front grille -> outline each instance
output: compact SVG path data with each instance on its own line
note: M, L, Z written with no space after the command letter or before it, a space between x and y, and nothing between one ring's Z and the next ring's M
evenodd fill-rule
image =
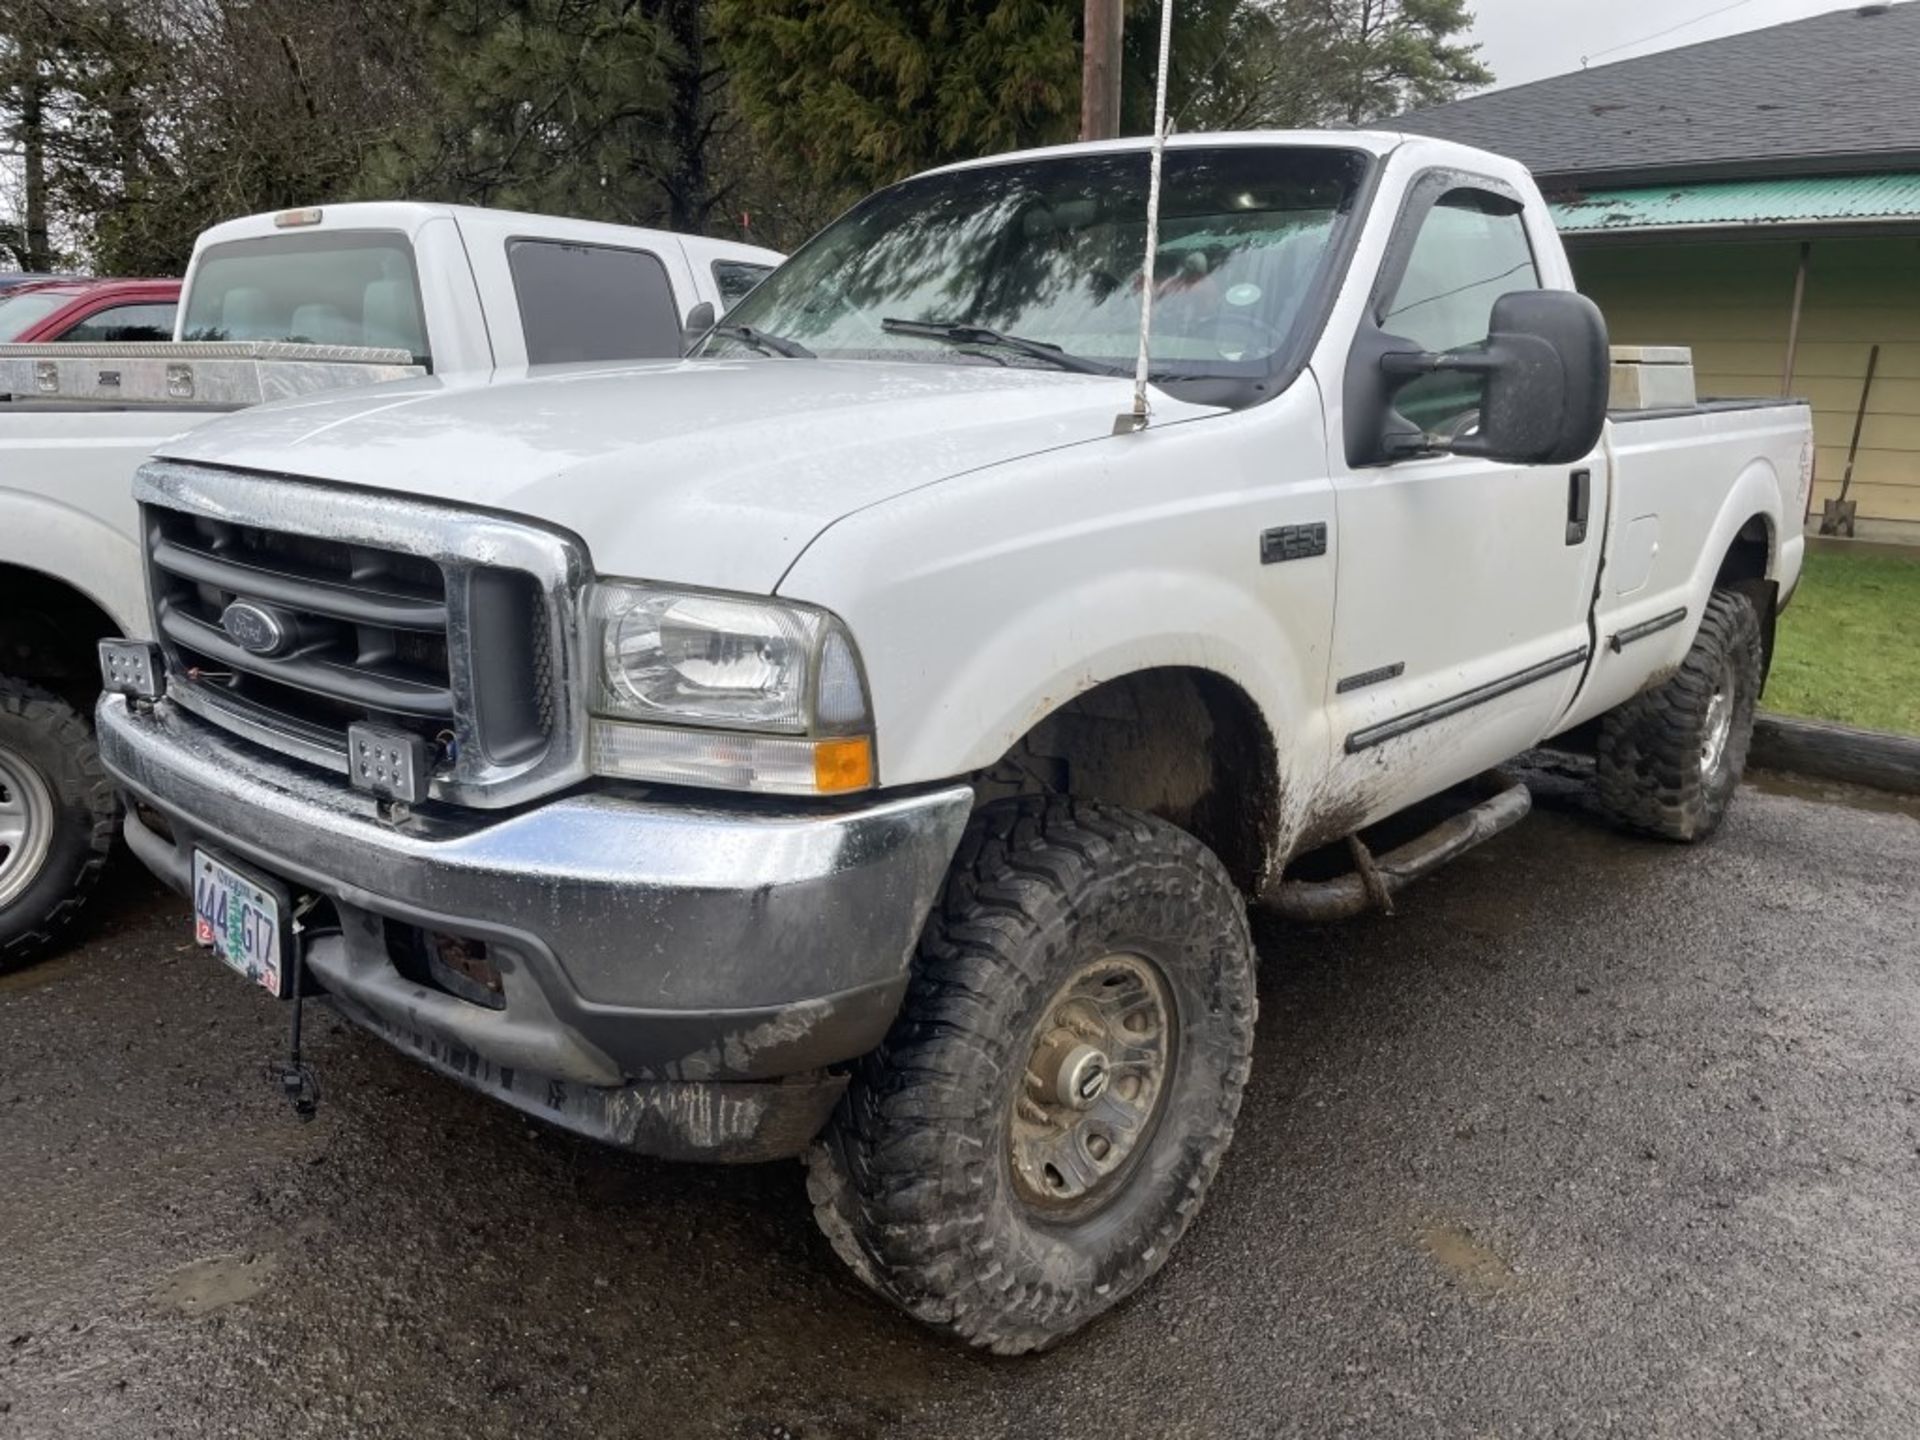
M142 510L155 629L168 658L169 694L185 707L255 742L345 775L348 726L363 721L409 730L435 744L434 799L488 807L511 805L585 777L586 757L576 671L579 660L576 612L591 570L577 541L537 526L388 495L161 461L142 468L133 487Z
M227 698L313 733L336 737L343 753L348 724L368 720L405 728L442 743L452 738L456 710L449 664L445 575L436 563L414 556L155 508L149 511L149 550L157 627L178 674L220 688ZM287 637L272 654L250 653L223 629L223 618L237 601L257 606L283 624Z

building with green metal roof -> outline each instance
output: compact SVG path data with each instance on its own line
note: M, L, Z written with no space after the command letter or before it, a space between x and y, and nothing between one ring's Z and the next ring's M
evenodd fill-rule
M1813 402L1818 445L1813 515L1838 491L1851 454L1861 536L1920 540L1920 63L1920 2L1871 4L1490 93L1401 117L1398 126L1515 155L1529 165L1548 194L1582 283L1606 311L1617 344L1685 344L1693 347L1703 394L1796 394Z

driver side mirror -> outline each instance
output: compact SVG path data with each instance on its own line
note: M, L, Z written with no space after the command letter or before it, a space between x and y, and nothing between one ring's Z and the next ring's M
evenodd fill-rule
M1454 453L1518 464L1565 464L1586 456L1598 441L1606 420L1610 389L1609 341L1604 319L1594 303L1575 292L1536 290L1505 294L1492 307L1489 338L1483 343L1437 354L1419 351L1410 343L1375 329L1356 346L1348 387L1348 448L1353 464L1380 463L1417 454ZM1444 372L1479 377L1484 387L1477 422L1460 434L1425 434L1393 409L1396 392L1415 379Z
M695 343L713 329L718 319L716 308L712 301L701 301L688 312L682 331L682 355L690 352Z

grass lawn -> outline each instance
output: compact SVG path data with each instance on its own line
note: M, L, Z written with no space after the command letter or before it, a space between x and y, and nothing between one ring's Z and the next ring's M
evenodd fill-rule
M1775 661L1763 705L1770 710L1868 728L1920 735L1920 559L1909 553L1886 553L1866 544L1843 551L1809 548L1800 589L1779 622Z

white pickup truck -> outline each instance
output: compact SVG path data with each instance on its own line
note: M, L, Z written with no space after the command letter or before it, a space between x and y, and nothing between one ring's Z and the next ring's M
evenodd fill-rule
M535 365L677 356L689 328L696 333L780 262L779 253L737 243L554 217L432 204L372 202L237 218L198 237L177 316L176 345L0 346L0 966L44 949L79 911L100 871L115 832L115 808L88 733L98 674L94 646L103 635L144 633L147 607L131 475L160 444L264 394L304 394L431 372L436 384L479 383Z
M1390 900L1409 878L1526 811L1525 788L1497 780L1426 836L1376 856L1367 829L1554 736L1596 747L1600 804L1628 826L1683 842L1711 833L1739 783L1774 618L1799 575L1811 428L1804 406L1756 400L1607 417L1608 345L1524 168L1495 155L1399 134L1182 136L1167 151L1157 253L1144 265L1149 160L1144 141L1016 154L921 175L866 199L766 281L690 359L478 388L409 384L236 416L176 441L138 475L158 643L106 647L104 762L133 802L132 848L192 900L198 937L278 996L310 991L432 1068L551 1123L660 1156L737 1160L806 1155L817 1216L838 1251L871 1287L928 1323L1004 1353L1046 1346L1127 1296L1160 1265L1196 1213L1227 1148L1249 1070L1256 1002L1248 904L1319 918ZM1149 414L1136 418L1130 379L1145 288L1155 294Z

